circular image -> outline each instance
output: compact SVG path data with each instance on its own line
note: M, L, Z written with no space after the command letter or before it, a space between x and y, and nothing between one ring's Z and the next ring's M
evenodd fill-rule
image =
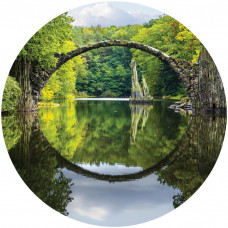
M41 28L23 47L13 64L6 82L2 102L2 124L5 143L14 166L24 182L42 201L63 215L89 224L107 226L123 226L139 224L159 217L178 207L193 195L206 179L213 168L219 155L224 138L226 123L226 101L223 85L218 71L209 53L196 36L178 21L162 12L141 5L123 2L105 2L80 7L58 16Z

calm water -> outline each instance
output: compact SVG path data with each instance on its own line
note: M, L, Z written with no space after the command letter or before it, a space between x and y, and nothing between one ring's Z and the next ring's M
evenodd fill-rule
M56 107L40 107L37 114L4 117L2 121L4 135L10 156L19 174L32 191L47 204L56 210L74 219L92 224L111 226L132 225L151 220L167 213L180 205L194 193L204 181L213 167L219 154L224 137L226 120L224 117L203 116L190 117L177 113L167 107L174 101L156 101L151 105L129 105L128 99L116 100L87 100L81 99L71 103Z

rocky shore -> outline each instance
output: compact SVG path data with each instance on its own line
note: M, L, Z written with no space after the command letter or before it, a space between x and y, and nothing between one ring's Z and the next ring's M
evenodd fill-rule
M169 106L169 108L174 109L175 109L175 112L180 112L182 113L191 115L192 113L192 103L188 100L190 99L185 98L187 99L184 99L180 101L176 102L173 104Z

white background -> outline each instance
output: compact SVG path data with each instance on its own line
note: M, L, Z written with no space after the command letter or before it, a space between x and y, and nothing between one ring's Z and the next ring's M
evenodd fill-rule
M20 50L32 35L41 27L49 21L60 14L71 9L96 1L82 0L1 0L0 5L0 90L1 97L6 77L13 62ZM127 2L132 2L146 5L166 13L178 20L191 30L201 41L209 51L215 62L220 72L226 92L228 88L227 72L228 62L227 54L228 52L228 0L163 0L132 0ZM2 136L2 132L0 130L0 142L1 146L0 157L0 226L4 228L12 227L23 228L53 227L58 228L66 227L70 228L79 226L85 228L94 226L81 223L61 215L46 205L33 194L22 181L12 165L6 150ZM154 227L158 228L163 227L184 227L188 228L197 227L217 227L222 228L228 227L228 172L227 135L221 153L214 169L208 178L202 186L189 200L177 209L164 216L147 223L138 225L135 227Z

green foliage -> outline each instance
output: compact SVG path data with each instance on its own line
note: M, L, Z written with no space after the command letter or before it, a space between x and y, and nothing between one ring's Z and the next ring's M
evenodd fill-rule
M28 90L29 76L30 78L29 72L42 69L48 70L55 66L57 62L57 58L55 58L55 54L70 51L76 48L72 40L72 27L71 23L73 18L67 16L67 12L50 21L37 32L26 44L21 51L17 57L14 67L12 71L19 82L23 90L23 92ZM83 72L84 68L84 63L80 56L76 59L69 61L58 70L48 82L43 90L41 95L41 99L48 101L52 101L56 97L66 98L69 94L75 92L75 86L76 74L79 72ZM23 93L23 97L24 103L26 100L26 105L31 106L32 97ZM30 89L28 93L31 93ZM20 68L18 72L18 68Z
M17 143L21 136L22 132L19 127L18 125L19 125L17 117L14 115L10 115L12 116L3 116L2 119L2 126L3 134L7 150L9 150L14 147Z
M48 101L52 101L54 97L54 92L55 87L53 88L52 86L51 88L51 83L49 80L49 82L44 88L41 93L41 97L39 97L43 100Z
M186 93L175 72L174 72L157 58L146 53L138 50L121 47L106 47L86 53L85 56L88 66L87 70L88 74L78 75L76 83L77 91L85 91L88 95L97 96L101 96L105 91L109 90L115 93L119 96L130 96L131 82L130 62L132 58L135 59L138 66L139 80L143 73L145 77L152 96L174 96L181 95L185 97ZM181 59L196 62L201 48L201 43L188 29L170 16L163 15L159 19L151 20L143 25L131 25L118 27L114 26L103 28L99 26L96 27L92 26L89 28L77 27L73 27L74 39L76 46L80 46L86 44L109 39L130 40L146 44L159 49L169 55L175 56Z
M2 111L11 111L16 110L16 109L18 105L18 100L21 93L21 90L18 83L15 79L9 76L8 76L6 81L3 95L2 104Z
M131 78L130 63L132 58L135 59L138 66L139 78L144 73L151 95L163 96L172 95L172 96L185 95L183 87L179 81L176 74L155 57L142 52L138 50L131 50L127 48L119 47L107 47L90 51L65 63L57 72L55 72L42 91L41 98L50 102L54 98L67 98L68 95L83 91L90 96L101 96L104 92L109 90L121 97L129 96L131 91ZM56 64L55 52L67 52L75 49L80 46L87 44L109 39L131 40L152 46L161 50L169 55L195 62L197 60L201 46L200 42L190 31L177 21L170 17L165 15L156 20L151 20L143 25L111 26L103 28L101 26L81 27L73 27L69 24L73 19L65 13L54 19L47 24L34 35L24 47L18 56L18 60L37 63L36 67L48 69Z
M37 68L44 68L48 69L56 64L56 58L53 56L60 51L64 41L72 39L72 27L70 23L72 21L72 17L67 16L67 12L57 17L52 20L44 26L28 41L19 54L17 58L19 60L24 60L32 62L37 62Z
M151 19L149 22L145 23L144 23L143 27L148 28L152 27L153 25L156 21L156 19Z
M183 87L179 81L176 74L155 57L142 52L138 50L132 50L122 47L106 47L93 50L71 60L66 63L56 72L55 72L42 91L41 98L47 101L51 101L55 98L67 98L68 95L83 91L90 96L101 96L104 92L109 90L121 97L129 96L131 91L131 78L130 63L132 58L135 59L138 66L139 78L144 73L151 95L163 96L172 95L172 96L185 95ZM161 50L167 54L191 61L196 62L198 57L201 44L197 38L186 28L176 20L170 17L165 15L156 20L151 20L143 25L111 26L103 28L101 26L81 27L74 27L73 30L71 24L72 18L65 13L54 19L41 28L27 43L23 48L17 58L18 61L25 62L29 67L29 63L35 63L37 68L44 68L49 69L57 63L53 53L65 53L75 49L80 46L87 44L109 39L131 40L152 46Z
M175 56L181 59L184 59L190 61L196 61L201 45L200 41L185 27L177 21L171 17L165 15L159 19L150 22L144 25L144 28L140 29L136 36L130 38L134 41L149 45L158 49L164 52L169 55ZM133 57L138 65L138 69L139 73L143 73L147 81L150 91L151 95L158 96L165 95L170 95L174 96L181 95L185 95L185 90L184 90L175 73L159 60L155 57L147 54L138 50L133 50Z
M52 99L54 98L62 98L66 99L71 95L76 93L75 87L75 83L77 75L78 74L83 75L87 75L85 59L83 57L79 56L75 58L71 60L70 60L63 65L62 65L60 69L53 74L43 89L41 95L41 99L48 101L54 100ZM65 53L75 49L77 49L72 41L65 41L62 45L60 52L61 52Z
M105 92L101 94L101 97L117 97L117 94L113 92L110 90L106 90Z
M76 83L76 87L77 91L84 91L90 96L101 96L105 91L109 90L113 92L119 96L129 96L131 89L131 83L130 85L131 78L130 63L132 56L131 52L128 48L118 47L107 47L91 51L84 54L88 65L87 70L87 75L79 73L77 79ZM76 46L81 46L85 44L92 43L99 41L110 39L121 39L130 40L130 37L136 34L138 30L143 26L141 25L130 25L128 26L124 26L118 27L114 26L103 28L99 26L95 27L91 26L90 28L76 27L73 28L74 38Z
M88 96L85 91L82 91L77 93L77 97L88 97Z

